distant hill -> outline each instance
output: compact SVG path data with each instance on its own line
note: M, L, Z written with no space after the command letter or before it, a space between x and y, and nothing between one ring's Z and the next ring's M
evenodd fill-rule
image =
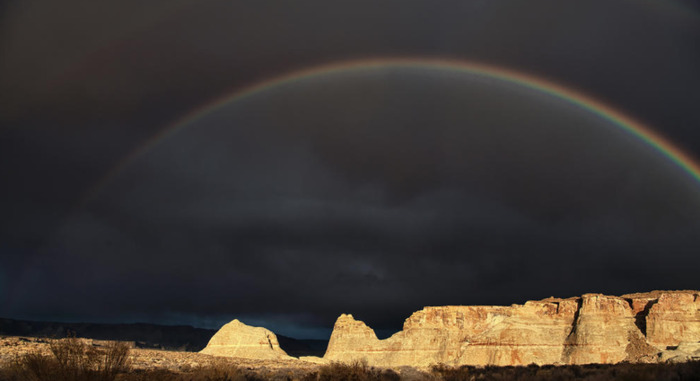
M101 340L113 340L134 342L136 347L183 351L199 351L205 347L217 330L197 328L190 326L173 326L142 323L122 324L45 322L0 318L0 335L55 338L62 338L72 334L79 337ZM328 340L303 340L277 335L281 348L292 356L323 356L327 346Z
M12 336L44 337L51 338L62 338L71 334L80 337L102 340L109 340L130 341L135 343L137 347L187 351L198 351L205 347L208 341L217 330L197 328L189 326L169 326L141 323L123 324L75 323L29 321L0 318L0 334Z

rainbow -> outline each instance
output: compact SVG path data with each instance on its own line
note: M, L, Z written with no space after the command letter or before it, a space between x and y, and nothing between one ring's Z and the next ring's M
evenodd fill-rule
M194 109L176 120L122 159L85 194L80 203L82 207L88 202L108 183L126 167L165 138L177 132L194 122L224 106L281 85L289 84L316 76L336 74L354 70L368 70L380 68L426 68L461 72L495 79L525 87L557 98L590 112L618 127L644 142L689 174L696 181L700 184L700 166L687 154L647 126L627 115L583 93L561 85L543 78L498 66L468 61L445 59L411 58L379 58L337 62L312 67L291 72L236 89L225 95Z

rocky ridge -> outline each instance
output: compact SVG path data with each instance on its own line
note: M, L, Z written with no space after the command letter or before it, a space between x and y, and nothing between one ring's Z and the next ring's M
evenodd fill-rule
M450 306L426 307L406 318L402 331L380 341L372 328L348 314L343 314L337 319L324 357L300 357L306 362L321 363L366 361L370 366L389 367L413 366L426 367L434 364L457 365L492 365L501 366L539 364L612 364L622 362L688 361L700 356L700 291L654 291L618 296L591 294L568 298L551 298L506 306ZM247 326L235 319L216 333L202 353L220 356L260 359L293 359L280 348L275 335L264 328Z
M569 298L550 298L538 301L529 301L522 305L502 306L457 306L427 307L413 314L405 321L403 330L384 340L379 340L370 327L348 315L342 315L337 319L324 360L347 362L362 360L377 366L428 366L432 364L461 365L502 365L616 363L623 361L636 362L656 362L663 357L659 354L685 343L685 349L700 341L700 291L654 291L653 292L615 296L592 294Z

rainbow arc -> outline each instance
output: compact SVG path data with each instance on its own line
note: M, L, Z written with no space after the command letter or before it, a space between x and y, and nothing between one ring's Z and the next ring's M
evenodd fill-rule
M378 58L338 62L311 67L263 80L248 86L236 89L225 95L194 109L167 126L154 136L122 159L88 191L81 201L81 206L93 198L99 191L125 168L137 158L157 145L160 141L215 111L227 105L269 90L278 86L290 84L317 76L337 74L355 70L369 70L381 68L423 68L461 72L472 75L482 76L521 86L562 100L596 115L644 142L664 157L680 167L700 184L700 166L691 157L654 130L628 115L586 94L546 79L507 68L475 62L446 59L408 58Z

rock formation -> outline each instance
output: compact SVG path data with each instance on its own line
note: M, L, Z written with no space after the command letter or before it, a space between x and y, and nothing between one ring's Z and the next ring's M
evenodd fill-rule
M369 365L386 366L426 366L439 363L450 365L492 365L571 364L659 361L661 351L670 350L682 343L688 348L700 341L700 291L655 291L649 293L631 294L618 297L599 294L591 294L565 299L551 298L508 307L500 306L459 306L427 307L406 319L403 330L384 340L379 340L371 328L349 315L341 315L336 322L324 360L348 362L365 359ZM694 356L696 351L685 350L679 356ZM666 357L674 355L667 352Z
M700 361L700 342L689 343L685 342L678 345L679 346L674 346L661 352L659 356L659 360L666 362L675 362L696 361Z
M200 353L218 356L247 358L258 359L291 359L280 347L276 335L265 328L249 326L237 320L233 320L225 325L212 337L207 345Z
M618 297L599 294L586 294L580 297L547 299L509 306L455 306L427 307L412 314L404 323L403 330L384 340L378 339L374 331L363 322L354 319L352 315L344 314L337 319L324 358L304 357L306 361L318 363L365 361L372 366L427 366L440 363L448 365L502 365L614 363L621 362L685 361L700 358L700 291L654 291L647 293L629 294ZM264 359L291 359L281 348L275 334L263 328L248 326L235 319L220 329L201 353L223 356Z
M660 294L658 299L650 301L648 305L650 306L646 319L646 335L650 344L659 347L675 346L682 342L700 341L700 293L677 292Z

